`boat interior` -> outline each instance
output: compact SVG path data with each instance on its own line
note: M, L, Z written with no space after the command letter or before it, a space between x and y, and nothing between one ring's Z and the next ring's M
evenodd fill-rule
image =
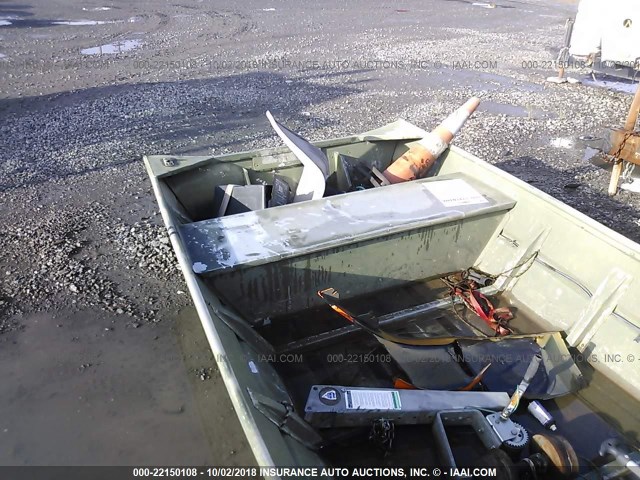
M414 401L403 396L435 391L451 396L452 407L470 398L465 408L490 414L498 408L475 400L474 394L500 392L499 405L506 407L538 350L545 357L511 419L526 430L527 440L506 452L514 464L542 449L539 438L561 435L575 453L579 466L550 468L556 475L589 474L612 460L600 454L601 443L613 437L634 448L638 446L640 375L631 358L640 358L640 317L637 300L640 254L638 246L521 181L453 146L446 151L423 179L379 187L366 175L383 170L410 148L423 132L405 121L358 136L315 143L328 158L329 173L323 198L291 203L304 167L287 147L213 157L150 156L145 159L171 239L208 338L239 417L260 465L441 465L444 456L456 465L499 464L505 460L490 457L477 424L437 417L447 435L436 433L434 411L425 421L398 413L392 422L383 407L373 405L374 415L342 422L354 410L331 411L316 422L311 397L326 386L363 388L376 392L400 391L404 405ZM525 406L535 400L554 418L557 430L551 433ZM487 311L509 313L497 326ZM331 288L332 298L317 293Z

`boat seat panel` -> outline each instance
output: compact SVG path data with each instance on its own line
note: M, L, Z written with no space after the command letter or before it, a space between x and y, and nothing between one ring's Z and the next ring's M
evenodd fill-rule
M458 221L471 217L509 210L514 206L515 202L493 188L461 173L456 173L372 189L202 221L181 225L180 231L195 273L208 274L263 264L326 250L345 245L436 225Z

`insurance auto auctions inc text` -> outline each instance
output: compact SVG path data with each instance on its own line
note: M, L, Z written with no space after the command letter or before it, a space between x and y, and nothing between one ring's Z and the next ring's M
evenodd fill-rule
M441 468L435 467L399 467L395 468L385 467L300 467L296 468L290 467L259 467L259 474L264 477L342 478L386 478L390 477L397 478L445 478L449 477L484 478L497 476L497 467L478 467L456 468L445 467Z

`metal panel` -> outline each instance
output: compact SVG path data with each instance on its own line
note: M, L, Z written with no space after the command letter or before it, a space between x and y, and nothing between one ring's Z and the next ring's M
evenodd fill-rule
M434 178L352 193L270 209L191 223L181 227L181 234L185 240L195 273L205 274L249 265L253 266L322 251L345 245L446 223L451 223L475 216L509 210L515 203L497 191L461 174ZM462 189L470 185L479 193L478 198L466 204L453 198L458 192L447 192L447 200L435 191L436 187L457 188Z
M344 299L405 284L409 282L430 278L443 273L465 269L472 265L499 225L504 212L496 212L485 215L448 223L420 228L410 232L390 235L349 245L337 246L322 252L282 260L264 265L221 272L205 279L229 304L234 305L240 314L251 320L299 311L323 304L315 292L330 285L339 290Z

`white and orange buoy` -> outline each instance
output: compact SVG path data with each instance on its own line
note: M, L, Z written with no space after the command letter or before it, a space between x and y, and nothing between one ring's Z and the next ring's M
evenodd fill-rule
M459 131L462 126L479 105L481 99L473 97L449 116L431 132L413 146L409 150L386 169L383 174L392 184L413 180L421 177L429 170L436 160L449 145L453 138Z

